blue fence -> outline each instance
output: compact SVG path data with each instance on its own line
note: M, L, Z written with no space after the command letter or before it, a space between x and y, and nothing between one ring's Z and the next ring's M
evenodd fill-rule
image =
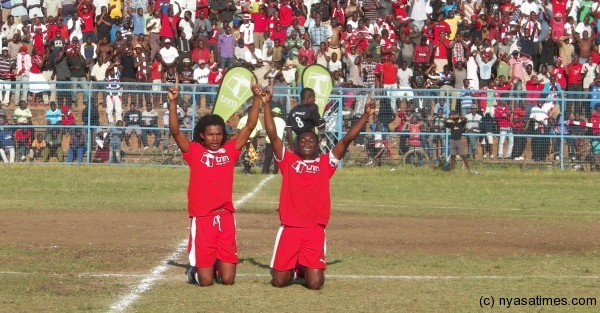
M598 125L589 121L600 94L585 92L499 90L415 89L386 89L340 88L334 90L329 106L324 115L326 127L322 132L322 148L325 152L342 137L361 113L368 90L378 103L377 120L383 121L382 125L373 129L368 126L350 149L344 163L348 166L393 165L436 165L444 163L448 154L449 133L444 128L436 130L433 117L436 105L449 108L445 112L454 110L464 114L471 111L465 106L471 102L480 110L479 114L494 113L496 104L506 103L511 112L520 107L525 111L523 122L529 129L510 128L490 133L467 132L463 136L465 151L475 166L514 166L593 170L597 167L598 143ZM85 137L84 164L98 162L96 156L100 146L98 134L113 133L116 127L110 125L106 107L108 96L107 84L103 82L68 82L51 82L51 89L35 94L30 92L26 99L33 116L30 123L20 126L12 118L16 105L14 97L17 91L33 90L36 83L18 84L14 82L4 82L11 97L11 105L2 107L10 123L3 126L4 131L31 129L33 137L41 133L45 136L54 128L60 132L61 139L70 141L75 132L83 131ZM124 114L129 104L134 104L142 112L148 103L158 113L158 126L139 128L149 149L144 149L138 141L140 137L133 135L130 144L131 151L123 142L119 147L123 152L125 164L183 165L183 161L163 122L167 85L123 83L118 97ZM190 127L182 129L191 135L192 127L199 117L210 112L218 86L182 84L180 104L190 108L185 117ZM70 109L77 122L73 125L48 125L45 118L46 101L56 101L59 109L64 105ZM284 115L298 102L299 88L276 87L272 106L281 108ZM425 124L418 133L399 128L399 124L407 124L413 115ZM17 145L14 150L17 163L24 154L26 161L41 161L25 147ZM548 112L548 118L534 123L530 117L531 110ZM237 120L235 116L228 124L233 135ZM73 150L69 143L63 142L60 148L64 150ZM586 118L588 123L581 126L570 121L583 122L582 117ZM513 155L514 149L523 149L519 155ZM122 118L111 111L114 121ZM11 151L5 151L9 163ZM99 118L95 119L95 109L98 108ZM109 163L117 164L110 155ZM57 151L49 151L49 155L55 155ZM133 144L140 145L140 152ZM259 139L258 150L262 146ZM535 109L539 102L541 108Z

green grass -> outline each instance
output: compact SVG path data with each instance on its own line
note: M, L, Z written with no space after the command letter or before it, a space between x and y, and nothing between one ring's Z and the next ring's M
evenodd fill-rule
M171 266L160 280L130 308L129 312L280 312L284 311L327 312L479 312L480 297L599 297L600 275L599 207L596 201L600 175L572 172L501 170L485 170L478 176L464 172L450 173L428 169L384 168L342 168L332 179L332 221L328 229L328 274L335 276L328 279L323 290L315 292L296 286L284 289L269 287L268 268L277 225L276 214L280 177L273 178L253 197L238 207L238 239L242 261L238 268L239 277L235 286L200 288L183 283L184 268ZM146 274L187 235L186 197L188 170L184 168L81 166L17 166L0 167L0 215L0 223L0 312L106 312L113 302ZM106 239L79 238L77 226L63 224L54 214L77 214L85 221L92 211L134 220L136 216L169 214L171 219L128 230L127 220L102 225ZM23 219L4 217L15 212L46 216L56 238L50 238L59 248L28 240L29 225L14 226ZM236 175L233 199L238 199L254 189L264 175ZM597 307L510 307L515 312L598 311ZM80 273L113 273L134 274L124 277L88 277ZM407 242L399 233L418 223L411 231L420 235ZM394 276L388 279L365 278L351 279L342 275L377 275ZM132 235L127 240L111 241L109 235L119 232ZM473 233L461 234L464 230L443 227L449 225L465 225ZM476 228L477 223L488 223L493 231ZM554 232L565 234L565 238L547 238ZM427 223L437 223L440 229L426 229ZM454 244L473 237L474 243ZM60 246L63 241L72 241L70 248ZM186 264L185 256L176 263ZM147 240L138 245L136 238Z

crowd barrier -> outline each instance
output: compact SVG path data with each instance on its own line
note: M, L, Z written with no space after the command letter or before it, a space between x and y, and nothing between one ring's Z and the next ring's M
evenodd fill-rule
M419 89L391 89L337 88L332 92L331 100L323 117L326 121L326 128L320 131L323 138L321 148L326 151L342 138L359 116L369 92L378 105L378 118L384 121L382 129L371 129L368 124L349 151L342 166L441 166L447 162L449 135L447 130L435 131L425 126L418 135L398 128L398 124L405 123L402 116L414 114L427 123L432 120L434 105L444 102L460 113L462 104L468 97L480 108L487 104L487 113L500 102L505 102L510 109L523 106L528 118L532 108L539 102L546 109L552 107L547 124L542 129L533 123L528 130L507 129L493 133L465 132L462 141L469 158L477 167L506 166L593 171L597 169L600 150L597 124L590 123L590 116L600 95L593 92L495 90ZM35 89L35 83L5 82L3 92L9 92L12 104L3 107L10 124L2 126L4 130L31 129L34 137L41 133L45 136L55 129L60 133L63 158L69 154L71 138L75 132L82 131L85 138L83 164L102 162L96 155L99 146L98 133L112 133L116 126L109 124L105 105L108 91L106 82L51 82L51 89L37 94L29 93L27 99L28 105L34 116L30 125L17 125L12 121L16 90ZM122 142L120 148L122 159L118 163L112 155L109 164L137 165L183 166L185 163L163 122L167 89L171 85L130 83L121 83L120 98L124 115L132 103L142 112L148 103L158 113L158 126L141 128L147 150L132 136L129 148ZM188 127L181 127L191 137L192 128L198 118L210 112L219 86L181 84L180 107L188 106L194 114L188 117ZM283 116L299 102L299 87L281 87L275 86L272 106L281 108ZM45 117L47 106L45 100L55 100L60 110L64 104L75 117L75 125L47 125ZM41 163L47 160L57 162L56 151L47 151L48 157L31 156L27 148L15 147L15 159L18 163L24 154L26 162ZM237 120L243 113L243 108L228 122L228 132L234 135ZM264 145L260 137L256 148L259 159ZM93 119L95 107L99 110L99 120ZM587 119L587 124L577 125L571 121L582 122L582 117ZM258 166L261 160L251 160Z

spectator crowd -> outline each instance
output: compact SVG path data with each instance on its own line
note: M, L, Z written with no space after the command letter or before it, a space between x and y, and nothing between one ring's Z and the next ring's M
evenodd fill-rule
M85 107L80 122L100 127L99 105L104 106L108 126L115 126L120 123L128 130L115 136L130 146L129 137L136 135L139 149L149 146L148 135L159 136L157 131L143 130L144 126L158 127L158 111L164 101L160 84L187 83L183 93L214 91L226 72L234 66L244 66L254 71L260 83L284 87L300 87L303 70L311 64L319 64L330 70L336 87L343 87L346 94L358 94L361 89L381 88L388 97L379 102L379 121L382 131L390 131L389 124L396 119L399 131L405 130L414 115L431 129L442 129L441 118L457 111L469 119L467 131L480 131L480 120L493 118L501 135L497 155L503 158L522 158L522 142L510 134L534 130L541 134L559 130L568 135L571 124L556 125L561 111L568 115L562 119L593 122L599 117L594 107L600 103L600 37L600 1L582 0L339 0L241 0L7 0L2 2L0 72L0 107L5 118L1 123L32 124L32 114L28 106L47 106L46 121L52 125L76 125L72 112L81 103ZM18 159L28 154L20 146L32 147L39 138L28 128L9 130L12 139L1 138L3 152L11 140ZM214 97L187 97L181 105L181 118L190 121L195 114L190 101L209 110L214 104ZM39 156L54 154L49 138L53 132L46 131L45 147L30 148ZM286 115L291 109L291 97L281 97L273 103ZM345 112L360 112L359 102L349 98L343 102ZM564 108L559 108L561 91L574 91ZM434 99L423 98L426 89L437 89ZM78 158L76 144L70 160Z

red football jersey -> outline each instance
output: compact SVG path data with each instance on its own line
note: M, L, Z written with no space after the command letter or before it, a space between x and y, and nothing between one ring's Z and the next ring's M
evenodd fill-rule
M286 150L282 161L278 161L278 165L281 170L283 178L280 194L279 212L281 224L283 225L299 227L313 227L319 225L326 226L329 220L331 207L330 198L330 186L329 181L337 167L337 161L329 154L322 154L316 160L310 161L303 160L296 154Z
M188 190L187 194L188 198L188 211L190 217L198 217L205 216L218 209L223 208L233 213L235 210L232 200L233 178L234 168L235 164L241 153L241 150L235 150L235 140L230 140L217 151L209 151L199 143L195 142L190 142L189 152L182 154L190 168L190 174Z

